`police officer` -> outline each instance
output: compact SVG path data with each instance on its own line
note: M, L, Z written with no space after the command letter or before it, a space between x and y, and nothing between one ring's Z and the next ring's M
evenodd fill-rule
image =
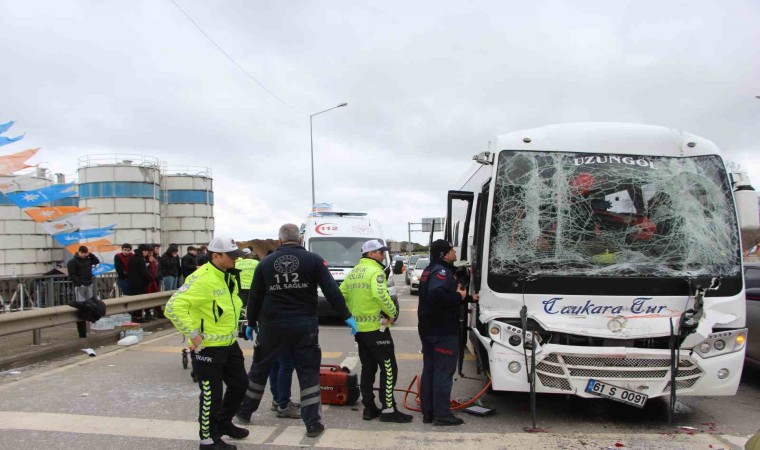
M241 281L240 297L245 304L247 301L254 274L254 270L259 263L260 262L252 258L251 250L245 247L242 251L243 255L239 258L237 260L234 267L240 271L240 283Z
M358 331L355 336L360 360L362 365L361 371L360 386L364 407L363 420L371 420L379 416L381 422L407 423L414 418L397 410L394 395L394 390L398 372L393 343L389 327L398 317L399 309L388 293L386 275L382 264L385 254L389 249L377 240L369 240L362 245L362 257L358 265L349 272L340 287L340 292L344 295L349 310L356 320ZM382 411L375 405L373 388L378 367L380 371L380 400Z
M299 244L299 228L293 224L286 224L279 228L280 247L273 253L264 258L256 268L247 308L248 322L246 333L249 338L258 329L244 410L238 411L238 418L242 421L250 421L250 414L258 409L270 370L281 352L286 349L291 352L300 385L301 415L307 430L306 437L318 437L325 429L321 421L321 409L319 375L321 355L318 339L318 325L317 310L318 306L317 285L321 288L327 300L351 328L352 334L356 334L356 323L346 307L344 299L324 260L318 255L308 251Z
M418 330L422 344L423 360L423 369L420 385L423 423L432 423L439 426L460 425L465 421L453 415L450 410L450 397L459 349L457 333L460 305L464 302L479 300L477 294L469 296L463 287L455 280L455 268L453 264L457 258L456 252L451 244L444 240L436 240L431 244L430 251L431 262L421 275L420 281L418 315Z
M249 435L249 430L235 426L231 421L245 394L247 383L243 354L237 342L238 319L243 305L239 297L239 272L235 267L235 261L242 253L232 238L216 237L209 243L210 261L188 276L183 286L175 292L166 305L165 315L188 340L191 349L193 370L201 389L199 410L200 436L200 450L236 450L235 446L222 441L223 434L235 439L242 439ZM223 384L228 388L223 396Z

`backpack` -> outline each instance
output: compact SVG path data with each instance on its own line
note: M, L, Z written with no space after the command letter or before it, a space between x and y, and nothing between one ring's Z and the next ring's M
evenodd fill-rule
M77 315L78 319L93 322L97 321L106 314L106 304L95 295L83 302L74 302L69 305L78 310Z

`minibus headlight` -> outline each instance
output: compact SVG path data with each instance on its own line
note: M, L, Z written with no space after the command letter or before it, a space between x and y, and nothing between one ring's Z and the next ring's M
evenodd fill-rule
M710 358L735 352L742 350L745 347L747 328L715 332L707 336L707 338L695 347L696 352L703 358Z

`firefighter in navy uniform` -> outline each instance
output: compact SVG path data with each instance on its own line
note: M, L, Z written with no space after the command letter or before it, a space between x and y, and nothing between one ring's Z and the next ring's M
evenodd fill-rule
M325 430L321 420L321 397L319 381L321 354L318 339L318 306L317 285L321 288L325 298L351 328L352 335L356 333L356 323L347 308L343 297L325 262L319 255L309 252L299 244L299 228L293 224L286 224L279 228L280 247L273 253L264 258L256 268L247 306L248 326L245 333L250 339L255 331L257 335L246 397L236 417L243 422L250 421L251 414L258 409L270 370L283 350L288 349L292 355L301 390L300 394L301 414L307 430L306 437L317 437Z
M192 367L201 389L199 410L200 450L236 450L235 446L222 441L223 434L235 439L242 439L249 435L249 430L232 425L232 419L245 395L247 383L243 354L237 342L238 319L243 305L239 297L239 272L235 267L235 261L242 253L231 238L216 237L209 243L210 261L200 267L187 277L183 286L172 295L165 308L165 315L188 340L192 353ZM225 383L228 389L223 394Z
M399 309L388 293L386 276L382 262L388 249L379 240L369 240L362 245L362 257L358 265L347 274L340 288L349 309L357 321L358 332L355 337L362 367L360 385L364 407L363 420L371 420L379 416L381 422L406 423L412 421L413 417L397 410L394 394L398 371L393 342L389 328L398 317ZM373 387L378 367L380 371L380 401L382 409L377 408Z
M420 383L421 405L423 416L423 423L432 423L439 426L460 425L465 421L453 415L450 410L450 399L459 348L457 334L460 307L463 302L478 301L478 295L469 296L464 288L456 281L454 261L458 258L452 244L444 240L436 240L431 244L430 251L431 262L421 275L419 293L418 320L418 330L422 344L423 362L423 370Z

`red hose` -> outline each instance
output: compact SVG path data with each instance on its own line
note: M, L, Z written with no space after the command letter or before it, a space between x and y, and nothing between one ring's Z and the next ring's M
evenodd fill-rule
M421 408L409 405L407 401L410 394L414 394L416 404L420 405L419 393L420 391L419 374L416 374L407 388L408 389L394 389L394 391L400 392L404 392L403 404L406 409L413 411L420 412ZM471 405L481 397L488 389L491 385L490 379L488 382L480 392L470 399L462 403L455 400L451 400L451 410L461 410ZM417 382L416 391L412 391L412 387Z

